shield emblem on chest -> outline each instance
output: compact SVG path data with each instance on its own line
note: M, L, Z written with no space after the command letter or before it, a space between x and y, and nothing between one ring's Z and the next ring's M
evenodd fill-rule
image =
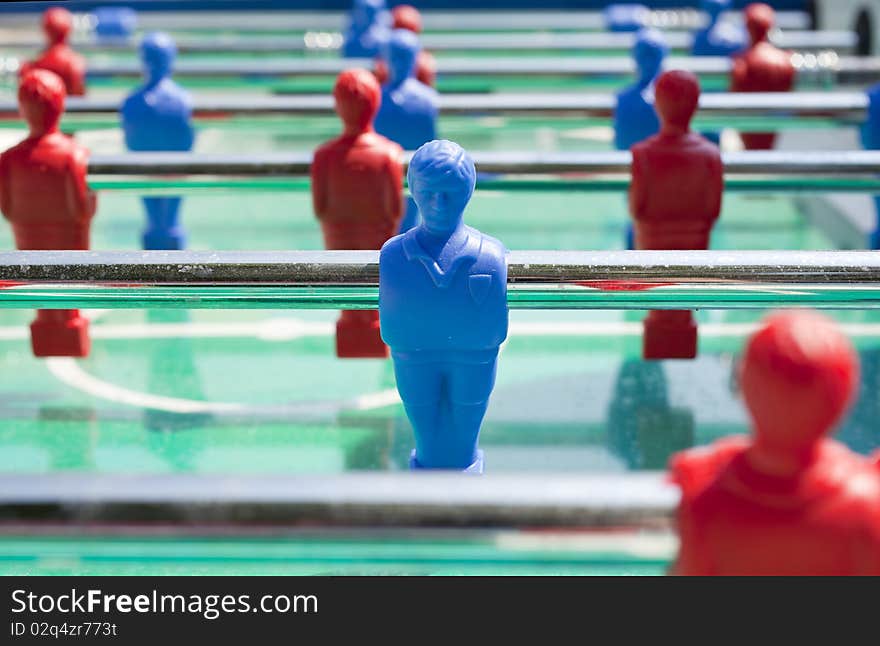
M486 299L492 283L492 276L489 274L474 274L469 276L468 285L471 296L475 303L482 304Z

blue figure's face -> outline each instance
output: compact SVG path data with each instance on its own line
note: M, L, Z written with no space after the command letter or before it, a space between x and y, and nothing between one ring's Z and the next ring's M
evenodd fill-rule
M668 52L668 47L662 35L655 30L642 30L638 36L632 53L641 79L648 80L655 78L662 69L663 62Z
M170 75L175 61L177 51L174 42L167 34L155 32L145 36L141 44L140 52L146 75L151 79L160 79Z
M388 64L391 78L399 81L408 78L414 74L417 58L420 50L420 46L417 36L408 30L398 29L393 31L385 49L385 58Z
M440 140L427 143L418 150L411 161L408 176L409 186L423 221L423 225L431 234L442 235L452 233L461 223L462 215L473 193L475 184L476 174L472 159L461 147L452 142Z

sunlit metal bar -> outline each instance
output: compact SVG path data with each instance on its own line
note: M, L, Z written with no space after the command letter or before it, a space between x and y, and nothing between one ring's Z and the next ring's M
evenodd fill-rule
M317 12L295 11L259 12L239 11L227 12L205 11L194 12L172 11L151 11L138 13L138 27L143 30L181 30L192 31L215 30L254 31L280 31L339 30L345 25L346 15L341 12ZM435 31L578 30L606 30L606 21L601 13L590 11L423 11L425 31ZM705 24L705 17L699 12L692 9L652 10L644 14L643 24L668 30L693 29ZM793 11L779 11L777 15L777 26L782 29L806 30L812 27L808 13ZM0 13L3 26L29 27L38 24L38 13ZM77 30L81 33L90 33L97 23L94 14L77 12L74 17ZM725 19L742 24L742 15L732 11Z
M30 251L0 253L0 308L125 308L370 309L378 306L378 251L272 252L140 252ZM526 309L739 309L799 307L847 309L880 308L880 256L876 252L728 251L513 251L508 258L508 300L511 307Z
M269 176L302 176L310 174L311 153L271 153L255 155L210 155L195 153L127 153L115 155L94 155L89 162L89 172L93 175L164 175ZM789 151L746 151L723 154L726 175L795 175L848 176L880 174L880 151L829 151L825 152ZM571 173L606 174L625 174L630 172L631 156L627 150L583 153L471 152L477 168L481 172L520 175Z
M0 475L0 519L82 520L115 522L153 520L175 522L175 526L195 522L305 522L350 525L513 526L664 525L679 500L679 491L659 472L620 475L500 474L477 478L451 473L352 473L340 475L249 475L245 477L178 474L148 475L42 474Z
M795 93L705 93L700 100L700 115L706 117L784 117L835 119L843 121L863 121L868 104L867 95L856 92L840 93L799 92ZM526 115L547 113L597 117L611 117L617 100L611 94L565 93L492 93L488 94L442 94L439 99L442 114L478 115L487 114ZM334 99L329 95L239 97L235 95L223 97L197 95L194 99L195 116L238 115L329 115L334 113ZM120 100L69 97L65 108L68 114L116 114L119 108ZM11 100L0 100L0 118L17 118L18 104Z
M629 50L635 42L635 35L630 33L601 33L597 32L567 33L536 33L521 34L504 32L481 34L425 34L420 39L423 47L433 52L514 50L555 51L587 50L592 51L614 51ZM338 32L309 32L303 35L251 37L218 36L214 37L179 37L174 40L180 53L255 53L292 54L306 52L339 51L343 44L343 35ZM818 51L831 50L843 53L854 50L859 43L855 33L847 31L780 31L771 38L775 44L785 49L803 51ZM88 40L76 44L80 51L132 51L137 42L123 42ZM14 36L0 40L0 49L16 48L36 49L44 46L41 39L25 35L21 37ZM693 43L693 35L686 32L668 33L666 40L672 49L689 51Z

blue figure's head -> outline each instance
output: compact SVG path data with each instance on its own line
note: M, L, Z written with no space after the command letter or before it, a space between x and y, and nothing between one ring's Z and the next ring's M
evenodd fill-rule
M637 68L640 81L644 83L649 83L659 74L662 69L663 62L669 51L668 45L662 33L653 29L644 29L638 33L633 50L633 55Z
M474 191L476 180L476 173L473 160L467 152L456 143L445 140L435 140L422 145L416 152L410 162L407 177L409 187L423 220L423 226L429 233L442 236L452 233L461 223L462 215Z
M157 81L170 76L177 53L176 45L170 36L161 32L152 32L143 37L140 47L140 54L144 69L145 76L151 81Z
M351 12L351 21L353 26L357 29L362 31L368 29L382 17L387 11L384 0L354 0Z
M384 56L389 68L390 79L392 84L398 83L414 75L418 56L421 46L417 36L409 30L394 29L385 47Z
M730 0L702 0L701 5L702 11L708 16L710 25L714 25L723 13L730 8Z

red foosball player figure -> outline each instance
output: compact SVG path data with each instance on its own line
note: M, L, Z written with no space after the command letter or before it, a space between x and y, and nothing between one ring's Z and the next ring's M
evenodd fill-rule
M860 456L828 437L847 409L856 391L859 377L858 359L849 341L832 321L812 311L795 311L772 314L748 342L740 367L741 389L753 423L753 436L724 439L709 447L694 449L673 456L670 467L673 481L683 490L677 516L681 545L673 573L684 575L880 575L880 473L868 458Z
M723 187L723 169L719 148L689 128L699 102L700 90L698 80L692 73L676 70L662 74L655 86L655 106L661 125L659 134L633 146L629 208L634 221L635 248L645 250L702 250L708 248L711 229L721 210ZM697 327L690 311L669 311L651 311L644 323L643 356L647 359L693 359L697 352Z
M68 42L72 28L73 20L71 13L66 9L59 7L52 7L44 12L42 22L42 26L47 39L47 48L34 60L23 64L21 68L22 76L30 70L36 68L49 70L60 76L65 85L67 94L74 96L81 96L85 94L85 81L86 65L85 60L70 47Z
M732 72L731 92L787 92L792 90L796 73L790 53L776 47L767 39L775 23L775 11L769 6L762 3L748 5L745 12L746 25L750 38L750 44L745 52L734 58ZM742 138L745 148L751 150L767 150L773 148L776 137L774 133L743 133Z
M62 79L48 70L34 69L22 76L18 94L20 110L29 127L29 137L0 155L0 210L11 223L17 246L19 250L85 250L89 248L90 222L96 211L96 196L87 186L88 150L58 130L64 108L65 90ZM90 347L87 322L77 310L40 310L31 326L32 345L35 356L87 356Z
M408 5L399 5L392 10L393 28L407 30L419 35L422 31L422 18L420 13L415 7ZM437 67L435 57L429 52L422 50L418 54L415 77L421 82L432 87L436 87L436 71ZM378 59L375 65L374 72L381 85L387 82L389 75L387 64L384 60Z
M397 233L403 212L403 150L399 145L373 131L373 122L380 106L381 92L377 79L367 70L353 69L340 73L334 89L336 110L343 123L344 130L341 136L322 145L315 153L311 169L311 182L314 212L321 224L327 249L348 250L379 250L385 241ZM378 312L374 310L343 311L337 325L336 348L337 356L345 358L388 357L388 349L380 337Z

